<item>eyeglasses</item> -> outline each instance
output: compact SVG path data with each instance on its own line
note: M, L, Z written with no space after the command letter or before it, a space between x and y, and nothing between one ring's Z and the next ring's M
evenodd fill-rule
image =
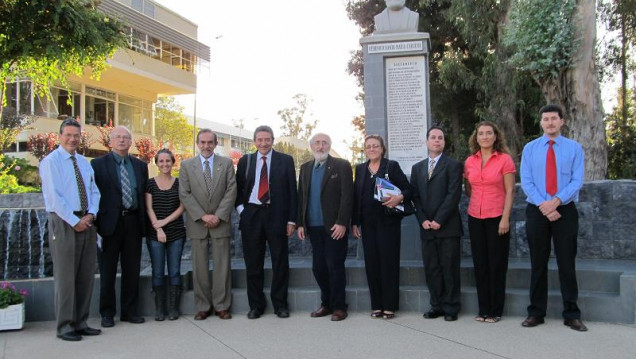
M131 136L127 135L115 135L110 137L113 138L111 139L118 140L122 139L126 140L130 140L131 138Z
M366 145L364 148L368 150L369 149L377 149L381 147L381 145L375 144L373 145Z

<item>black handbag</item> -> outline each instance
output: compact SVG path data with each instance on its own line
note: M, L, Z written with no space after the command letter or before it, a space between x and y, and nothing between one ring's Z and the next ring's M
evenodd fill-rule
M401 204L405 207L403 211L398 209L394 207L393 208L385 206L384 207L385 214L395 217L402 218L411 215L415 213L415 208L413 202L410 200L406 200ZM387 166L385 173L385 180L390 182L389 173L389 166L392 161L388 161Z

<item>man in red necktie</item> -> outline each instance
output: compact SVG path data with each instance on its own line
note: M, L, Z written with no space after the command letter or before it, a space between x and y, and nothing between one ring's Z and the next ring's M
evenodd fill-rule
M272 150L274 138L272 129L268 126L258 126L254 134L254 142L257 152L243 156L238 162L236 178L238 191L236 204L240 217L239 228L241 229L244 257L246 265L248 299L250 307L248 319L258 319L263 313L266 306L266 299L263 292L264 282L264 261L266 244L269 245L272 267L271 301L276 315L281 318L290 317L287 300L289 276L288 239L295 231L297 208L297 196L295 167L291 156Z
M553 241L555 254L557 260L563 305L564 325L578 331L587 331L587 327L581 322L581 312L577 304L578 294L575 265L575 259L577 251L578 221L578 212L575 204L578 200L578 195L583 183L584 171L584 153L580 144L560 135L564 122L562 109L556 105L546 105L540 110L541 116L540 124L543 131L543 136L530 142L524 147L521 164L521 181L523 190L527 196L526 221L526 229L531 261L530 305L528 307L528 316L521 325L525 327L533 327L544 323L547 306L547 284L548 262L551 250L551 240Z

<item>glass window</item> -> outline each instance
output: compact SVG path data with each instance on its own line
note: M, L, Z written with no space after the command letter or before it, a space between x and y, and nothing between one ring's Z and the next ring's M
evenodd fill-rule
M144 1L142 0L132 0L131 3L131 7L136 10L140 12L143 12L143 6Z
M115 124L113 120L114 118L114 112L115 106L114 102L109 100L92 96L86 95L85 116L85 120L86 124L101 126Z
M107 98L105 99L115 100L115 93L95 88L90 87L86 87L86 94L88 95L92 95Z
M148 16L152 18L154 18L155 10L155 6L151 3L146 1L144 5L144 8L143 13Z

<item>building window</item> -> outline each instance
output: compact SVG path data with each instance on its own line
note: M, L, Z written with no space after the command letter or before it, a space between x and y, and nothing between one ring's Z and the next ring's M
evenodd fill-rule
M152 134L152 103L128 96L120 95L119 98L119 112L118 114L119 124L127 126L133 133L140 133L150 135Z
M32 115L32 105L31 92L32 85L30 80L20 80L16 82L7 83L5 92L6 100L6 105L3 110L9 114L22 115Z
M85 118L86 124L99 126L110 125L114 125L115 107L115 94L104 90L88 87L86 87L85 106Z
M132 0L131 3L131 7L136 10L152 18L154 18L155 11L155 7L154 4L144 0Z

